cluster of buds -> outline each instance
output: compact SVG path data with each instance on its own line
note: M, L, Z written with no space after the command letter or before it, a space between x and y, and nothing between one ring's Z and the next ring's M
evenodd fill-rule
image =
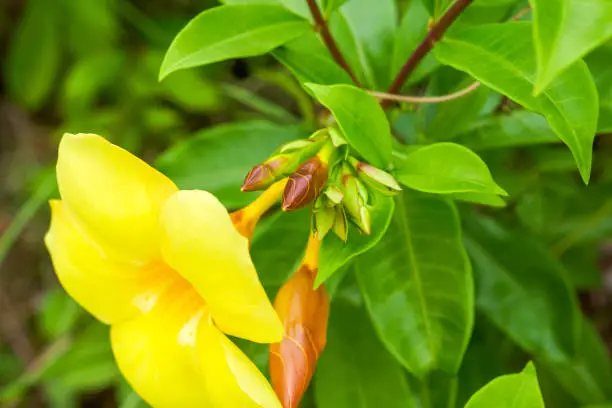
M336 163L331 172L330 182L322 195L316 201L314 207L314 229L321 240L332 230L342 241L347 241L348 225L348 220L364 234L371 234L371 222L372 192L376 191L388 195L401 191L401 187L392 175L366 163L360 162L351 156Z
M243 192L265 189L276 181L288 176L282 199L282 208L285 212L302 208L314 202L314 227L319 239L323 239L332 230L343 242L347 240L349 220L362 232L368 235L371 231L370 208L372 204L370 189L386 194L394 194L402 189L392 175L369 164L361 162L350 156L348 146L345 140L336 128L330 127L314 133L309 139L293 141L283 146L263 163L253 167L247 176L242 187Z

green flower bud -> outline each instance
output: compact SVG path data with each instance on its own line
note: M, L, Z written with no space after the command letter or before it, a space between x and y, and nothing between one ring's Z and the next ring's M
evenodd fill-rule
M371 230L371 222L369 209L367 207L368 194L366 188L363 184L353 173L349 166L345 164L342 173L342 188L344 196L343 204L347 214L351 221L362 231L367 234L370 234Z
M347 241L348 229L348 223L346 214L343 206L335 206L336 212L336 219L332 229L336 236L345 242Z
M339 205L342 201L343 199L343 195L342 190L335 186L328 186L325 190L324 192L325 196L329 199L329 201L335 205Z
M389 195L395 194L403 190L394 177L390 174L371 165L366 163L360 162L353 158L349 160L360 178L370 186L383 193Z
M336 221L336 209L333 207L324 207L314 213L315 227L316 232L318 240L322 240L332 228Z
M330 138L332 142L335 147L338 147L342 145L346 145L347 143L346 139L344 137L337 128L333 127L329 127L328 130Z

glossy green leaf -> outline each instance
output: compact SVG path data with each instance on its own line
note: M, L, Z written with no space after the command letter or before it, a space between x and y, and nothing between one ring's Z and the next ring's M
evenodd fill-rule
M278 125L264 121L245 122L229 124L207 129L197 133L191 138L178 143L161 155L155 165L183 189L203 189L215 194L225 205L231 208L247 204L256 197L252 194L240 192L240 186L251 167L264 161L280 145L291 140L303 138L308 135L298 127Z
M471 129L458 136L455 141L475 150L499 149L532 145L558 143L559 139L549 126L544 117L534 112L522 111L514 111L508 115L492 116L473 123Z
M35 110L41 107L51 92L60 69L61 53L61 40L59 8L52 2L44 0L33 0L28 2L23 16L16 28L3 65L7 89L10 97L27 108Z
M539 386L535 367L530 362L521 373L506 375L498 377L489 383L472 396L466 405L466 408L545 408Z
M612 364L606 344L602 340L599 334L592 324L583 318L582 323L582 333L576 354L572 359L566 362L551 362L544 360L537 360L538 366L546 370L573 396L582 404L594 404L612 400Z
M535 87L535 93L538 94L544 91L558 75L595 48L612 38L612 3L608 0L529 0L533 10L533 36L538 65L538 72Z
M391 161L392 145L392 138L388 121L383 110L374 98L361 89L348 85L338 85L326 86L309 83L305 85L311 91L317 100L331 111L350 145L362 156L374 166L387 169Z
M372 7L371 0L349 0L332 17L330 21L330 28L339 47L355 74L364 85L372 89L384 89L391 83L391 74L389 70L389 58L393 51L394 38L397 27L397 8L395 0L377 0L376 6Z
M370 208L372 232L368 235L357 232L354 228L350 228L348 238L346 243L341 240L334 234L328 234L323 241L320 255L319 268L315 282L315 286L317 287L328 279L350 261L357 256L367 251L376 246L385 234L391 222L395 206L392 198L380 195L376 195L375 205Z
M442 62L468 73L489 87L505 95L530 110L538 112L545 116L552 129L571 150L584 181L588 182L590 174L592 157L592 146L598 119L598 104L597 91L587 67L582 61L578 61L556 78L540 96L534 96L532 92L535 81L535 62L531 34L531 24L527 22L512 22L501 24L491 24L458 30L445 37L435 48L436 57Z
M202 12L188 23L176 37L170 46L162 63L160 73L160 79L177 70L198 66L233 58L256 56L264 54L283 44L304 34L311 28L309 23L281 6L269 4L240 4L219 6Z
M331 306L331 312L327 338L327 346L320 358L315 376L315 395L318 408L380 408L414 408L402 368L385 349L375 335L365 311L342 300L337 300Z
M392 76L396 75L409 57L414 51L426 35L428 30L429 16L428 11L420 0L411 0L404 14L396 34L390 67ZM417 82L422 79L438 67L439 63L436 59L432 52L425 56L407 82L408 84Z
M298 0L220 0L221 3L226 4L267 4L280 5L291 11L296 14L306 19L312 19L312 17L306 1ZM321 5L321 0L318 0L319 6Z
M397 196L396 210L390 227L382 241L373 249L359 258L355 266L359 284L369 312L380 337L388 349L409 371L420 377L436 369L451 373L458 371L472 329L474 308L472 272L462 243L459 217L452 203L436 196L417 193L405 193Z
M495 324L525 350L537 356L553 361L566 361L576 352L581 324L580 315L569 280L561 264L537 240L525 235L511 233L492 220L473 215L468 218L464 235L464 242L472 261L476 286L476 307Z
M408 187L420 191L439 194L462 193L480 193L502 195L508 195L505 191L495 183L487 166L478 155L465 147L454 143L443 142L430 145L411 150L397 161L395 175L398 181Z
M315 33L311 34L305 35L288 43L272 52L273 56L293 73L293 74L301 83L310 82L323 85L346 84L352 84L352 81L348 74L330 57L329 52L317 37Z

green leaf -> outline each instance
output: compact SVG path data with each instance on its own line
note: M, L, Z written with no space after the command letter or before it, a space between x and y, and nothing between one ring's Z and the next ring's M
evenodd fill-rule
M269 287L278 288L295 272L302 258L307 243L310 227L310 215L308 211L295 211L287 213L280 213L260 222L255 231L250 251L253 260L263 285Z
M329 52L317 37L316 34L313 33L296 39L273 51L272 55L280 62L291 71L296 78L302 83L309 82L325 85L346 84L352 84L352 81L348 74L330 57Z
M224 4L254 4L252 3L281 5L292 12L306 19L312 19L312 17L306 1L298 0L221 0L220 2ZM317 3L322 3L318 0Z
M484 205L501 208L506 206L506 202L500 197L494 194L468 192L464 193L454 193L446 195L456 201L461 201Z
M478 391L466 404L466 408L545 408L539 386L535 368L530 362L521 373L501 376L496 378Z
M414 408L403 371L385 349L377 338L363 309L351 305L342 301L335 301L331 306L331 313L328 331L327 346L321 356L315 376L315 395L318 408L376 408L380 407L391 408Z
M460 98L440 104L433 104L429 106L429 113L427 123L424 132L428 140L440 142L452 139L458 134L462 132L478 118L492 93L491 90L484 86L479 86L479 88ZM450 78L456 78L456 75L450 75L447 71L452 69L445 67L437 72L434 78L439 80L430 81L428 88L428 95L432 89L435 95L443 95L461 91L475 82L470 78L462 80L458 79L454 83L452 87L441 86L437 86L436 82L442 82L441 80ZM461 73L462 76L466 75Z
M309 83L305 86L312 92L316 99L331 111L351 146L362 156L376 167L387 168L391 162L392 140L389 124L383 110L374 98L361 89L348 85L338 85L326 86Z
M335 272L339 270L352 259L357 256L364 253L374 247L384 236L391 222L395 206L392 198L380 195L376 195L374 206L370 207L372 231L370 235L362 234L357 234L354 229L350 231L346 244L342 241L334 234L328 234L323 241L320 254L319 269L315 281L315 287L317 287L331 277Z
M582 325L581 337L576 354L569 362L551 362L544 360L538 360L537 364L548 372L573 396L582 404L594 404L612 400L612 365L607 347L592 324L583 318Z
M33 0L28 2L23 18L19 22L15 30L4 65L4 73L9 95L17 102L32 110L39 109L46 101L54 85L60 67L61 57L61 41L59 9L55 3L44 0Z
M555 79L547 90L537 97L532 92L535 81L535 64L530 22L514 22L501 24L491 24L458 30L445 37L435 48L435 54L441 62L468 73L486 85L503 94L530 110L538 112L545 116L551 127L572 152L583 180L587 183L590 175L592 156L592 146L598 119L598 102L597 91L587 67L582 61L578 61Z
M451 4L454 0L421 0L421 1L430 14L430 16L437 20L441 17L444 12Z
M405 12L400 25L396 33L392 57L390 66L391 70L390 74L395 77L408 58L426 36L428 31L429 15L427 10L421 1L417 0L411 0ZM439 63L436 59L432 52L425 56L407 82L408 85L415 83L422 79L438 67Z
M65 354L60 357L42 376L43 382L52 382L66 388L81 390L103 389L117 380L120 374L113 357L111 346L108 326L93 321L77 338Z
M461 193L480 193L502 195L508 195L505 191L495 183L487 166L478 155L465 147L454 143L443 142L430 145L411 150L397 161L395 175L398 181L408 187L420 191L440 194Z
M504 115L492 116L481 120L474 123L470 129L456 138L455 141L477 151L491 149L499 149L532 145L558 143L559 139L549 126L544 117L536 113L525 111L514 111L508 115Z
M91 110L98 97L118 80L122 74L121 70L124 68L125 58L125 54L117 50L109 50L99 53L91 54L75 63L72 67L64 83L63 96L65 109L67 114L73 116L82 115Z
M612 44L606 44L590 53L585 59L596 85L598 91L600 108L598 128L598 132L612 132L612 70L610 70L610 62L612 59Z
M40 308L40 312L38 316L38 321L40 329L47 340L52 340L71 331L74 327L79 317L83 315L83 310L62 288L57 288L47 292L44 297Z
M389 71L389 58L392 54L395 35L398 21L396 0L377 0L375 7L372 7L371 0L351 0L341 7L338 14L344 19L346 33L351 36L353 41L343 41L343 36L336 37L344 56L357 56L359 64L352 64L353 68L360 67L364 77L364 82L369 87L375 89L384 89L391 83L392 75ZM348 48L344 44L353 46ZM332 34L334 28L332 24Z
M410 371L420 377L435 369L439 369L448 373L457 373L472 330L474 308L472 275L468 259L462 244L458 213L452 204L439 197L417 193L405 193L397 196L396 210L391 225L382 241L372 250L362 256L355 266L359 284L369 312L379 335L390 352Z
M254 195L240 192L240 186L251 167L262 162L280 145L291 140L307 137L306 133L296 126L283 126L264 121L252 121L222 125L196 133L194 137L178 143L161 155L155 165L183 189L204 189L214 194L227 206L232 208L244 205L253 200Z
M238 5L225 5L206 10L190 21L176 37L168 49L160 70L160 80L176 70L198 66L233 58L256 56L264 54L305 33L311 28L309 23L282 7L269 4L242 4Z
M563 253L561 260L569 274L574 287L578 290L595 290L601 288L603 284L602 268L599 264L600 250L597 245L587 244L573 246Z
M457 392L457 407L464 406L472 395L495 377L508 373L509 369L516 364L517 354L520 352L512 341L487 320L483 315L477 313L474 329L459 372L459 384Z
M595 48L612 38L612 3L608 0L529 0L533 10L533 38L537 57L538 69L537 78L534 90L536 94L543 93L557 76Z
M525 350L535 355L553 361L566 361L576 350L581 321L574 294L562 265L550 255L547 248L531 237L520 234L511 233L492 220L473 215L468 218L464 235L464 242L472 261L476 285L476 307L483 313L497 326Z
M87 2L77 1L65 1L56 5L65 7L62 11L62 29L67 31L64 38L69 42L70 51L85 58L93 53L112 50L121 50L116 44L122 32L122 28L120 24L120 13L116 10L123 7L112 0L88 0Z

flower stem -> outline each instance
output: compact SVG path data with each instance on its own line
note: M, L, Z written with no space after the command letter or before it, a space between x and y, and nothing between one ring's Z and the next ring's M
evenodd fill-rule
M431 50L437 41L441 39L443 35L451 25L459 16L474 0L457 0L430 30L424 39L409 57L398 73L388 90L387 93L391 94L395 94L399 92L406 81L416 68L421 61ZM390 100L386 99L380 104L384 107L388 107Z
M319 257L321 245L321 242L318 238L316 232L312 231L309 236L309 238L304 257L302 263L302 265L306 266L309 271L315 275L317 271L319 262Z
M372 91L368 91L369 94L380 99L401 102L405 102L417 104L438 103L449 101L462 97L476 90L481 85L480 82L473 82L472 84L456 92L447 95L431 97L424 97L400 95Z
M231 213L230 216L235 227L241 235L251 240L257 223L264 214L281 199L287 181L287 177L273 184L251 203L241 209Z
M307 0L307 3L315 23L315 27L320 34L333 59L343 68L357 86L360 86L360 84L338 47L320 10L315 0Z

